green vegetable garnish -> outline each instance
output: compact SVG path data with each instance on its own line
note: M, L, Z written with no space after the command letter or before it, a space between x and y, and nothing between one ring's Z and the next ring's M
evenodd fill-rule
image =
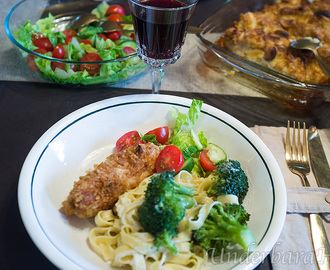
M192 195L197 191L193 188L186 187L174 181L174 172L165 171L157 174L152 177L145 194L145 199L139 211L139 220L145 231L155 235L155 241L154 243L156 247L164 247L168 249L173 253L177 253L177 249L171 239L177 235L177 227L180 221L184 218L186 209L193 207L196 203L196 202Z
M227 247L230 242L235 242L242 246L244 250L250 252L254 250L256 246L256 242L253 233L245 226L250 216L245 210L242 205L229 204L225 206L221 204L215 204L210 211L202 227L197 230L193 231L193 238L194 243L200 246L212 256L216 256L220 255L223 248Z
M209 188L207 192L209 196L216 197L221 195L230 194L236 195L240 204L242 203L247 193L249 186L247 177L245 173L241 167L239 162L235 160L225 161L220 163L217 167L215 174L214 181Z

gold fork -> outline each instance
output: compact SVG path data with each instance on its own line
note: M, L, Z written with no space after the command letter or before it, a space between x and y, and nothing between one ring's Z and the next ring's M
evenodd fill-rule
M301 147L300 136L300 125L299 121L298 123L297 145L295 137L295 121L293 124L292 145L290 142L290 121L288 121L287 128L285 148L285 157L287 165L290 171L299 176L302 181L304 186L310 187L310 184L307 178L308 173L309 175L310 169L307 152L306 126L303 122L303 141Z
M285 148L285 157L287 165L291 172L297 175L301 178L303 183L305 187L310 187L307 177L310 171L310 169L307 152L306 126L303 122L303 136L302 147L300 140L300 124L298 121L297 142L296 144L295 125L295 121L293 124L292 145L290 142L290 121L288 121L287 128ZM309 217L314 250L317 263L318 269L323 270L330 270L329 259L327 254L329 249L327 235L320 216L317 214L310 214Z

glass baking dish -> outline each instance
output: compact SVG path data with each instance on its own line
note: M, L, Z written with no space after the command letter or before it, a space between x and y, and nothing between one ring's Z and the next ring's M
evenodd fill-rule
M229 51L214 43L227 28L232 26L234 20L239 20L240 14L261 9L263 5L273 1L267 0L230 0L225 2L217 11L206 19L200 26L204 29L202 33L197 34L197 41L200 55L204 63L218 72L224 74L228 77L269 97L291 106L298 108L308 109L318 106L330 97L330 85L314 85L303 83L280 73L258 64Z

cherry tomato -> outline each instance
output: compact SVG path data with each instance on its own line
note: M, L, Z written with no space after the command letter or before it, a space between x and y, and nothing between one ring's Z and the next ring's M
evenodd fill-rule
M135 34L133 32L130 36L131 39L135 40Z
M77 35L77 32L75 30L67 29L63 31L62 31L65 35L66 36L65 41L65 42L68 46L69 41L70 43L72 39L72 37Z
M38 33L34 33L31 35L31 39L33 43L34 45L34 43L37 39L44 38L46 37L42 34L37 32Z
M106 16L108 16L112 14L116 14L125 15L125 12L123 7L119 5L111 5L107 10L106 12Z
M175 170L176 173L180 170L184 162L184 159L180 149L173 145L168 145L164 147L164 148L160 153L157 159L156 160L155 167L157 172L170 171Z
M119 31L115 31L113 32L105 33L105 36L113 41L114 41L120 38L121 36L121 32Z
M125 55L128 55L136 53L136 50L130 47L127 46L123 48L123 53L124 51Z
M52 69L54 72L56 68L59 68L65 71L66 71L65 65L66 65L65 63L55 62L53 61L51 64ZM75 65L74 64L70 64L70 68L74 71L78 70L77 69Z
M120 15L116 14L111 14L108 18L107 20L110 21L119 22L123 21L122 17Z
M39 69L34 60L36 57L32 55L28 55L26 59L27 62L30 70L36 71L40 70Z
M92 42L89 40L82 40L78 43L84 43L84 44L92 46Z
M69 42L73 41L72 40L72 36L68 36L70 37L65 38L65 42L68 46Z
M102 33L98 33L97 35L105 40L107 39L107 36L106 35Z
M152 135L152 134L156 135L156 140L161 144L165 144L167 142L169 135L169 128L166 126L162 127L160 127L149 131L144 135ZM134 52L136 51L133 48ZM125 46L124 50L126 48ZM129 48L131 47L126 47Z
M52 56L52 57L60 59L63 59L64 55L64 50L63 45L59 43L60 44L57 44L53 51Z
M141 138L138 132L136 131L131 131L129 132L128 132L119 138L116 143L116 148L118 152L120 152L132 145L137 145L141 142Z
M30 71L31 70L38 71L39 69L36 64L34 60L37 57L31 54L27 56L26 60L29 66ZM48 52L46 50L41 48L42 49L37 49L33 51L36 52L40 54L44 54Z
M39 49L34 50L34 52L41 54L45 54L47 51L45 49L41 48Z
M75 30L67 29L63 31L62 31L65 35L67 37L72 37L77 35L77 32Z
M53 46L49 39L45 37L41 34L39 35L35 35L32 39L32 35L31 38L32 40L34 45L39 48L45 49L47 51L51 51L53 50Z
M87 70L88 74L92 76L97 73L98 73L101 67L101 64L83 64L80 66L80 70L82 71ZM102 60L100 56L98 54L94 53L88 53L82 57L81 60L82 62L87 61L100 61Z
M202 167L205 171L212 171L216 169L217 167L217 166L213 164L211 160L208 158L207 154L208 150L203 150L200 154L200 163Z

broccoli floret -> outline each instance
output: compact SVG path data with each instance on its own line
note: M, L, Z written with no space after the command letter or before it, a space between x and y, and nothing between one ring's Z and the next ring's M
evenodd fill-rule
M231 242L239 243L246 251L253 251L256 243L253 233L245 226L250 216L246 211L242 205L229 204L225 207L221 204L214 204L202 227L193 231L193 239L194 243L200 246L210 254L217 256L221 255L221 250L227 246Z
M227 194L233 194L237 196L240 204L242 203L248 191L249 186L247 177L245 173L241 167L239 162L235 160L231 160L225 161L217 165L217 169L215 171L214 181L209 188L207 192L208 195L214 197Z
M193 207L196 203L196 202L192 195L197 191L193 188L186 187L174 181L174 176L175 172L166 171L157 174L152 177L145 193L145 199L139 211L139 220L145 231L155 235L155 246L158 248L162 246L168 249L173 253L178 252L172 241L173 237L177 236L177 227L180 221L184 218L186 209Z

